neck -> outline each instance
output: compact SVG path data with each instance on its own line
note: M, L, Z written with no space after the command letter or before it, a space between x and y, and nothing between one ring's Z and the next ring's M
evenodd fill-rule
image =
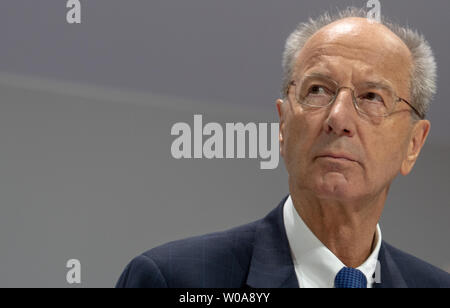
M290 187L291 197L295 208L299 215L308 227L320 241L348 267L356 268L362 264L370 255L376 243L376 226L381 215L389 188L389 186L375 197L352 200L321 199L316 197L313 192L305 190L298 190L294 187Z

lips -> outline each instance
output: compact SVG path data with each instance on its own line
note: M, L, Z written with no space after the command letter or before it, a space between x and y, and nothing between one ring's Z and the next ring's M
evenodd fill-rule
M346 160L350 161L357 162L356 157L355 159L352 155L345 153L341 153L325 152L327 153L323 153L317 156L317 158L323 157L324 158L328 157L329 158Z

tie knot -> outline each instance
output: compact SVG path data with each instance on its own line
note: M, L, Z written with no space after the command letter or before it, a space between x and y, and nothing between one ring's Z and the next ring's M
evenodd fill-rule
M367 286L367 280L365 276L360 270L352 268L347 267L343 267L338 273L335 278L335 288L366 288Z

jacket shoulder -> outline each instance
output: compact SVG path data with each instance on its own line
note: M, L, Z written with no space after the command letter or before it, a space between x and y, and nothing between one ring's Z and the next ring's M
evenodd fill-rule
M259 220L251 223L226 230L169 242L149 250L134 258L127 266L117 282L116 287L190 287L194 288L217 287L240 287L245 281L251 257L255 230Z
M385 242L384 243L385 247L389 252L392 257L399 268L406 282L409 287L424 288L450 288L450 274L408 253L402 251Z

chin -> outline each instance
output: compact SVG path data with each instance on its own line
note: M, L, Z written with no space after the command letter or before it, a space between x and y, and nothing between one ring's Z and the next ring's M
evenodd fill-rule
M357 199L359 195L356 190L356 187L347 181L342 179L327 179L323 178L316 181L313 190L317 197L325 199L331 199L348 200Z

